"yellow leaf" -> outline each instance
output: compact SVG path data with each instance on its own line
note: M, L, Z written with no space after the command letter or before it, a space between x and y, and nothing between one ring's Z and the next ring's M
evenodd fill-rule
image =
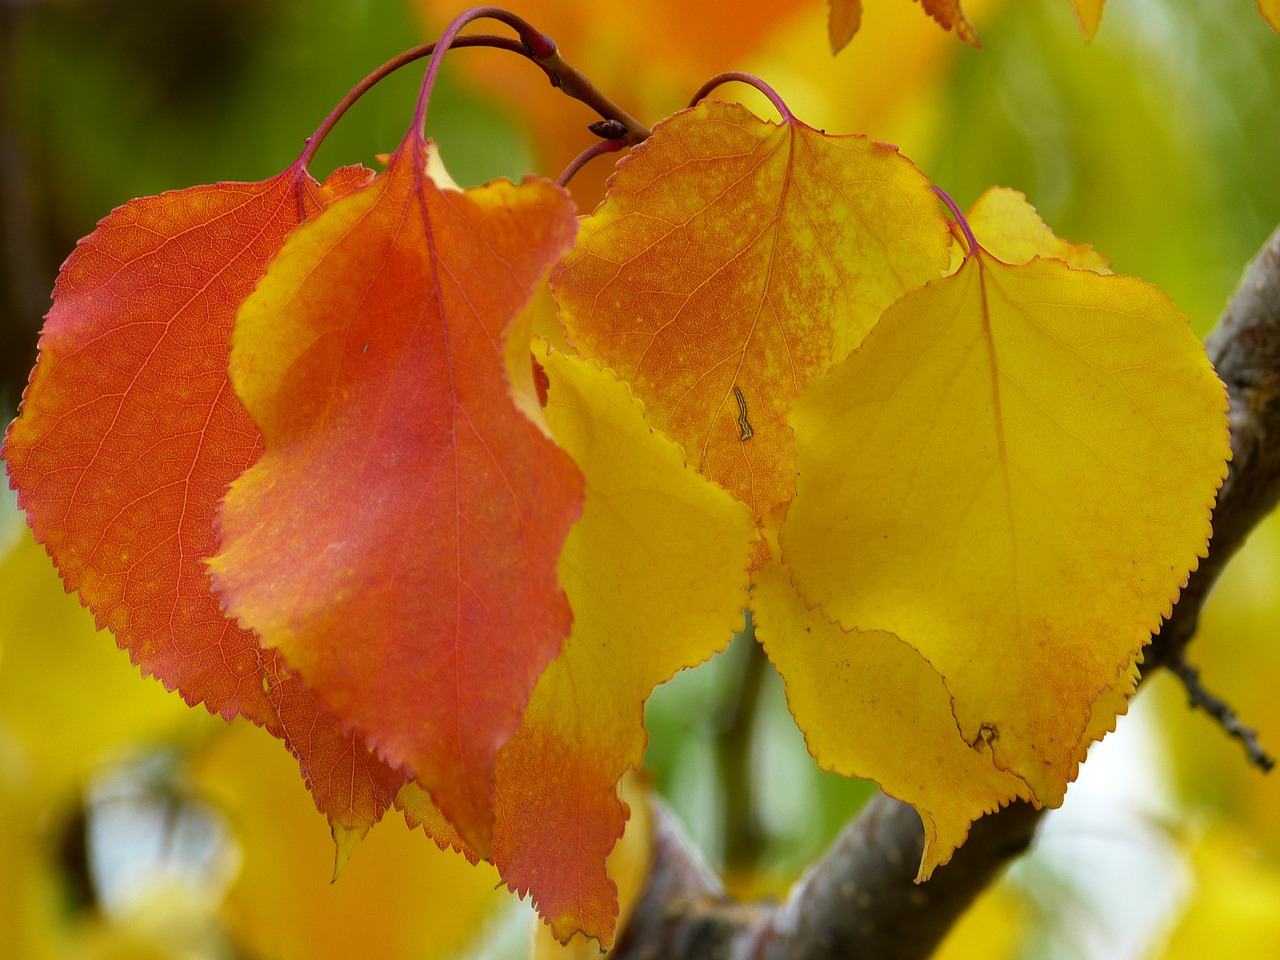
M687 467L676 445L652 430L627 386L592 363L552 352L540 357L550 381L546 419L557 440L584 472L587 493L582 517L571 530L559 563L559 578L574 611L572 634L536 686L518 731L498 755L493 859L505 881L521 893L528 891L559 940L579 929L610 944L617 908L613 883L605 874L605 857L623 831L626 810L615 794L620 776L640 764L646 744L642 707L655 685L723 650L739 623L746 596L749 547L754 535L746 509Z
M1092 40L1096 34L1102 16L1105 0L1072 0L1078 20L1087 40ZM1259 0L1260 4L1268 0Z
M1055 236L1021 192L1001 187L991 187L977 200L966 216L971 228L982 246L989 254L1008 264L1024 264L1036 256L1060 259L1074 267L1104 274L1111 273L1109 261L1087 244L1072 244Z
M1257 0L1259 11L1264 18L1278 34L1280 32L1280 0Z
M1040 803L1057 805L1075 768L1095 700L1117 683L1206 550L1210 512L1228 455L1224 392L1184 317L1166 296L1141 280L1077 271L1050 259L1009 267L977 249L956 274L909 295L888 310L857 353L808 388L794 406L800 486L781 530L782 555L802 596L850 629L890 631L915 648L943 677L963 739L1027 782Z
M974 749L961 738L942 679L918 652L889 633L845 631L800 601L783 567L775 559L756 574L751 603L756 623L756 634L785 683L788 704L813 756L822 768L877 781L885 792L916 807L925 826L925 845L918 878L924 880L964 842L972 820L1031 792L1024 783L993 765L989 751Z
M1199 839L1191 857L1196 886L1185 912L1176 925L1163 951L1157 951L1152 960L1201 960L1212 957L1259 958L1280 956L1280 864L1262 855L1248 835L1218 823Z
M245 954L267 958L295 957L316 960L375 957L379 960L427 960L458 955L505 897L494 889L497 875L488 865L473 866L456 854L440 851L393 819L368 834L338 879L331 883L334 847L289 755L267 733L238 719L195 760L194 773L198 785L227 817L241 847L242 867L223 908L225 922Z
M832 55L837 54L848 44L860 28L862 11L861 0L828 0L829 11L828 24L828 36Z
M998 884L984 892L962 916L933 955L931 960L972 960L979 957L983 960L1003 960L1026 956L1025 940L1033 918L1026 904L1010 888L1009 884Z
M828 136L788 116L781 125L764 121L737 104L705 101L657 125L652 137L620 164L606 200L582 225L577 244L553 272L552 283L572 345L616 370L643 402L651 424L681 444L692 466L749 505L759 521L792 496L795 482L794 438L784 415L802 384L851 352L889 303L942 272L949 257L947 229L927 180L895 148L856 136Z
M212 723L204 711L193 711L175 694L167 693L158 681L142 678L108 633L96 631L92 615L67 593L45 551L25 531L0 563L0 720L0 766L6 766L14 784L51 802L79 790L88 776L103 763L142 746L164 742Z

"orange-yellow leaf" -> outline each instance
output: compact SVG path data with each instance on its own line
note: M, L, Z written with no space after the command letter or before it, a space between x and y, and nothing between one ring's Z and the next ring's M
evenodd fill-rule
M751 599L757 637L785 682L788 705L814 757L822 768L876 781L886 793L915 806L925 826L925 844L918 878L924 880L963 843L973 820L1017 798L1030 799L1030 789L1016 777L995 767L986 744L969 745L961 737L942 678L916 650L885 631L845 631L800 601L783 566L774 560L756 574Z
M418 778L471 845L484 854L490 845L494 757L517 726L530 689L567 634L572 617L554 572L564 538L581 505L581 478L570 460L515 404L512 390L533 393L526 349L519 386L509 381L507 331L541 274L571 242L576 226L565 193L546 182L498 183L462 192L447 178L435 150L412 132L385 173L310 220L293 234L237 318L231 357L231 379L266 441L262 459L233 484L221 508L222 552L210 563L216 588L231 613L262 636L334 712L361 731L386 761Z
M606 871L606 858L623 830L628 815L616 792L620 777L641 762L646 743L642 708L654 686L723 649L738 626L747 596L747 565L754 529L745 507L687 467L676 445L650 429L640 406L624 384L589 361L538 351L550 382L546 415L557 440L582 468L587 482L583 514L567 539L558 571L575 613L572 635L537 684L519 730L498 756L496 821L492 856L505 882L522 895L528 892L557 939L566 940L578 929L610 946L619 909L614 881ZM411 825L421 825L440 843L476 856L423 793L410 785L396 799Z
M828 136L791 118L779 124L765 122L738 105L706 100L656 126L652 137L621 163L603 205L583 222L580 240L551 277L571 343L616 370L641 398L651 423L681 444L691 464L750 506L759 521L792 496L795 482L794 438L784 415L805 382L851 352L889 303L940 273L948 259L948 232L926 178L892 147L855 136Z
M241 714L284 738L336 830L368 830L394 795L396 775L373 759L334 767L329 760L368 753L304 691L287 682L276 654L262 651L257 638L228 619L213 596L203 561L216 550L215 511L228 483L259 457L262 438L234 396L226 371L234 313L305 212L311 215L370 176L361 168L343 168L321 188L297 165L268 181L203 186L132 201L107 216L63 265L41 338L41 355L3 449L11 479L34 532L55 560L64 579L142 669L225 719Z
M1102 16L1105 0L1072 0L1078 20L1087 40L1092 40L1096 34ZM1267 2L1267 0L1260 0L1260 3Z
M1280 0L1257 0L1258 7L1261 14L1276 32L1280 34Z
M605 858L622 832L627 813L616 793L623 772L639 766L646 746L642 707L655 686L723 649L740 623L747 596L747 566L754 533L747 509L686 466L678 447L651 429L627 387L592 363L551 352L543 360L550 382L546 418L559 444L571 454L587 478L582 519L571 529L558 570L574 611L573 633L535 688L519 730L499 755L497 769L498 817L492 857L505 881L520 893L531 892L536 907L562 941L580 929L610 945L618 908L614 883L605 873Z
M1074 270L1053 259L1009 267L979 249L956 274L909 295L889 309L856 354L804 392L792 413L799 445L799 489L781 530L782 557L802 595L849 629L890 631L917 650L944 679L964 741L991 749L997 765L1023 778L1043 804L1060 802L1098 695L1116 685L1206 549L1209 514L1228 454L1224 392L1181 312L1160 291L1135 279Z
M829 11L828 20L828 36L832 54L837 54L850 42L860 27L862 12L861 0L828 0Z
M975 31L962 10L960 0L919 0L925 11L947 30L955 32L958 37L977 49L981 46Z
M386 960L431 960L460 957L503 903L504 896L494 890L496 875L490 867L475 868L454 854L435 850L394 819L372 833L335 883L328 875L334 853L289 763L260 731L237 723L207 743L193 759L193 780L204 796L226 818L239 850L237 875L219 912L243 956L316 960L349 960L358 956Z
M628 775L620 782L619 791L630 812L623 835L608 856L607 872L618 888L619 910L616 929L625 930L632 911L647 883L652 857L653 828L649 793L638 775ZM539 923L534 936L532 960L601 960L600 944L581 933L575 934L566 945L558 941L552 927Z
M1104 274L1111 273L1109 260L1087 244L1072 244L1055 236L1021 192L1007 188L992 187L981 195L965 217L985 250L994 257L1008 264L1024 264L1036 256L1060 259L1071 266Z

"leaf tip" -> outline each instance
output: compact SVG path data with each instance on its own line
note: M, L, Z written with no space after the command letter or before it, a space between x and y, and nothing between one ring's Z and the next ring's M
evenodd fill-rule
M369 826L350 827L330 818L330 827L335 846L335 855L334 866L331 883L336 883L340 874L350 859L356 847L369 831Z

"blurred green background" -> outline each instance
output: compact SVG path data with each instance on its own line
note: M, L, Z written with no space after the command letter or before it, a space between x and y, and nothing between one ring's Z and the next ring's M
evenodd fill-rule
M0 957L323 958L347 949L325 918L353 923L379 957L524 957L531 914L494 890L494 875L472 869L391 821L378 828L336 886L327 886L328 834L283 751L258 731L224 726L142 678L73 601L7 500L0 519ZM1060 236L1095 245L1121 271L1166 289L1202 334L1211 327L1243 267L1280 219L1280 42L1249 0L1111 0L1096 41L1085 44L1066 0L988 0L968 5L985 47L977 52L944 35L907 0L867 0L863 33L835 60L827 53L821 0L779 4L778 23L749 46L717 48L715 35L644 46L610 28L607 3L540 0L513 6L538 25L540 15L591 22L562 48L572 62L623 81L608 92L652 122L680 107L696 85L689 72L721 52L772 82L801 118L830 132L862 132L895 142L964 207L993 183L1021 189ZM59 263L105 213L132 197L221 180L266 178L290 164L334 103L376 64L437 33L454 7L440 0L0 0L0 397L6 421L16 407ZM1089 763L1032 854L980 905L945 950L958 957L1153 958L1280 955L1280 786L1247 766L1242 754L1164 678L1154 681ZM745 636L724 655L658 689L648 709L650 776L737 890L777 894L825 845L874 788L818 771L787 712L781 683ZM560 172L561 158L587 146L586 117L529 70L529 90L493 89L490 54L456 53L433 102L428 127L459 183ZM1273 749L1280 749L1280 706L1270 687L1280 676L1280 525L1272 519L1256 534L1210 602L1191 658ZM422 68L414 65L377 88L344 119L319 155L315 175L395 148L408 122ZM245 906L266 896L291 904L268 930ZM608 159L573 187L584 210L596 202ZM555 102L555 123L527 107L526 95ZM677 58L675 47L692 44L707 56ZM280 859L297 861L293 873L267 869ZM295 846L255 849L287 835Z

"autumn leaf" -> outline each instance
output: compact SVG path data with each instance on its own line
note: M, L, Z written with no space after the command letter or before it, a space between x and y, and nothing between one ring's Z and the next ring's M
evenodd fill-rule
M746 597L749 546L755 535L746 509L686 466L678 447L651 429L627 386L589 362L550 353L543 360L550 382L546 418L558 442L574 459L587 478L583 516L571 531L559 563L559 575L574 611L574 628L558 659L547 668L530 699L520 728L498 757L497 775L499 814L492 857L505 881L522 894L527 890L560 941L580 929L609 947L618 909L614 885L604 872L606 856L622 833L626 815L616 790L623 773L640 765L647 739L643 726L643 706L654 687L725 648L739 624Z
M512 391L534 392L525 339L522 384L509 383L507 330L540 276L574 238L574 211L564 192L545 182L497 183L463 192L452 185L435 152L415 131L407 136L385 173L307 222L292 235L237 318L230 365L232 382L266 440L262 459L233 484L220 511L223 550L210 563L216 590L232 614L262 637L330 708L366 735L381 757L420 780L470 845L487 854L492 822L493 769L497 751L516 728L529 691L568 633L572 614L555 577L555 561L581 502L581 478L569 458L516 406Z
M925 826L925 844L917 879L924 880L965 841L971 821L1016 799L1031 799L1029 787L1015 776L995 767L989 752L976 750L961 738L942 677L916 650L886 631L845 631L799 599L782 564L775 559L755 575L751 601L758 639L785 682L788 707L805 736L808 749L821 768L876 781L887 794L915 806Z
M1072 0L1078 20L1087 40L1092 40L1096 34L1102 16L1105 0ZM1260 6L1269 0L1259 0Z
M379 960L427 960L462 956L488 920L504 906L492 867L474 868L456 855L433 849L399 822L387 822L371 833L337 882L329 882L333 848L318 826L295 772L280 751L258 730L238 722L210 739L191 759L191 778L203 801L213 806L227 823L239 852L234 879L219 914L243 955L267 958L297 957L309 960L348 960L353 957L375 957Z
M1185 318L1161 292L1138 280L1071 269L1051 259L1010 267L977 248L956 274L909 295L889 309L858 352L804 392L792 413L799 445L799 489L781 530L782 555L802 596L848 629L888 631L916 649L944 680L962 736L976 751L989 751L997 766L1027 781L1037 801L1056 806L1074 769L1095 699L1117 685L1206 548L1209 513L1228 458L1224 394Z
M967 221L983 247L989 254L1007 264L1023 264L1038 256L1059 259L1073 267L1105 274L1111 273L1109 260L1087 244L1072 244L1056 236L1021 192L1004 187L991 187L982 194L966 214Z
M794 438L784 416L803 383L852 351L888 303L939 274L948 258L946 229L925 177L893 147L856 136L828 136L788 116L781 124L765 122L738 105L706 100L656 126L652 137L620 164L604 204L583 222L579 241L553 273L552 282L571 344L617 370L643 401L652 424L681 444L692 465L749 505L759 521L792 496L795 481Z
M650 791L641 775L629 774L619 784L619 793L629 812L624 834L608 855L607 872L618 888L619 910L615 929L625 930L633 910L646 886L653 857L653 829ZM579 931L568 942L563 944L558 940L552 927L540 922L534 934L531 960L601 960L601 945Z
M1257 0L1259 11L1263 17L1276 32L1280 34L1280 0Z
M862 12L861 0L828 0L829 11L828 22L828 36L832 54L838 54L852 39L860 27Z
M10 477L35 535L55 560L68 590L75 592L144 672L227 719L241 714L285 739L338 834L364 831L379 818L395 793L394 774L374 761L331 767L324 761L368 752L285 676L276 654L262 651L257 638L227 618L211 592L203 561L216 551L215 509L228 483L260 455L261 437L232 392L226 371L231 327L237 306L248 295L299 220L369 177L361 168L342 168L321 188L297 165L268 181L203 186L132 201L108 215L63 265L40 341L40 358L3 447ZM305 741L291 739L289 730L303 732Z
M589 361L538 351L550 381L546 418L558 442L584 471L586 492L582 518L571 530L559 562L559 575L574 611L573 631L558 657L540 677L519 729L498 755L496 819L492 858L505 882L522 895L529 893L558 940L566 940L578 929L610 946L618 910L614 881L605 872L606 857L622 832L628 814L616 794L624 772L640 765L646 743L642 709L652 690L682 668L698 665L728 645L746 603L749 548L755 534L746 508L688 467L676 445L651 429L627 386ZM441 844L461 845L422 797L408 790L397 800L412 824L422 823Z
M960 0L919 0L925 11L946 30L955 32L958 37L975 48L980 48L981 46L975 31L962 10Z

